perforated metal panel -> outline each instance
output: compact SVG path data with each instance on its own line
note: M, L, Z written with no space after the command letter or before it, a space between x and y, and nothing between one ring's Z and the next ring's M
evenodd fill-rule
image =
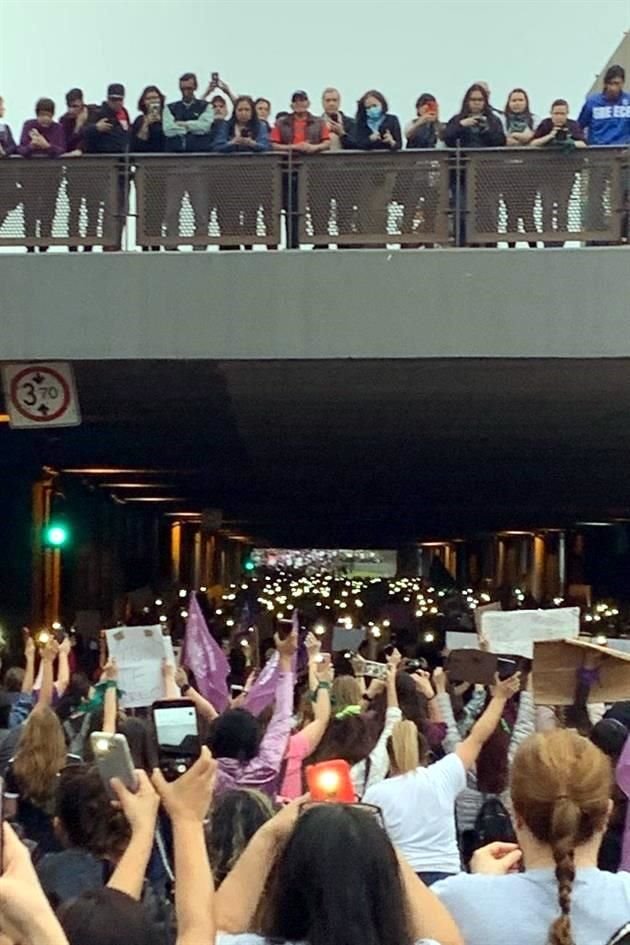
M30 159L11 158L0 161L0 245L42 246L53 245L112 245L116 243L122 218L126 215L124 176L126 172L118 157L84 156L70 159Z
M466 193L464 207L466 240L467 244L522 240L561 243L567 241L591 241L612 242L620 239L623 211L622 164L621 153L615 149L577 149L567 152L560 149L505 149L469 151L463 155L466 177Z
M245 154L209 155L169 155L138 158L135 177L138 215L136 240L139 245L172 246L188 244L204 246L215 244L230 246L277 243L279 239L279 223L282 204L281 156L272 154Z
M446 243L448 239L448 154L443 151L409 151L393 154L354 152L334 152L305 158L299 172L300 241L324 246L332 243L355 245Z

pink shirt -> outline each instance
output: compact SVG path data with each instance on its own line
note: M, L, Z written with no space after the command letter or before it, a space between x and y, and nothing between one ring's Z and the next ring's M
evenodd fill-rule
M616 774L617 782L622 791L630 798L630 738L628 738L625 745L618 763ZM622 850L622 857L619 869L623 871L630 871L630 805L629 803L625 826Z
M285 759L286 763L285 777L279 793L284 798L292 800L303 794L302 779L302 765L304 760L311 752L311 747L308 740L302 732L298 732L290 737Z

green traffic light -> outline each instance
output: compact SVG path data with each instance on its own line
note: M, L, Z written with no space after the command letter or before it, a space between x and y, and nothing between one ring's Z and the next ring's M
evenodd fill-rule
M246 571L250 572L254 571L256 567L255 563L251 560L247 560L244 565L244 567Z
M67 527L58 523L51 523L45 528L44 535L44 543L52 547L59 548L65 545L69 538L69 531Z

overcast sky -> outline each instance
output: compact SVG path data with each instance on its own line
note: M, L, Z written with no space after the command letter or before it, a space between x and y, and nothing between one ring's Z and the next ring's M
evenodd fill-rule
M370 87L380 88L403 121L411 117L416 96L429 90L439 98L443 118L457 110L464 90L473 80L489 81L495 106L503 107L508 90L520 85L529 92L535 114L544 115L554 97L567 97L576 114L586 91L630 25L630 0L395 0L113 0L0 0L0 91L7 103L7 117L15 132L32 113L34 101L42 95L53 97L61 115L66 91L75 85L84 88L88 101L101 101L109 81L125 83L130 111L135 114L138 95L144 84L159 84L169 100L178 97L177 78L183 71L196 71L203 83L217 70L240 93L270 97L274 112L285 108L292 90L306 88L319 111L320 93L327 84L341 88L346 111L353 113L357 98Z

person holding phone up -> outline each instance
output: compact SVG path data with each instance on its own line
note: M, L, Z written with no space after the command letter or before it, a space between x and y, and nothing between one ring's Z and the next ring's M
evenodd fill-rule
M455 800L466 785L466 774L475 764L483 747L500 723L506 703L520 686L520 673L507 680L501 682L497 676L490 703L465 740L457 745L453 753L429 766L426 742L411 721L400 722L394 728L388 746L391 763L391 774L388 780L369 788L363 798L364 803L378 806L382 812L386 829L391 839L427 886L461 870L454 811Z
M434 149L440 142L443 126L439 119L438 101L431 93L424 93L416 100L416 117L405 126L404 132L408 149Z
M148 85L141 94L138 103L138 108L140 113L133 123L131 133L131 151L136 152L161 153L164 149L165 141L162 124L162 115L165 103L165 96L156 85Z

